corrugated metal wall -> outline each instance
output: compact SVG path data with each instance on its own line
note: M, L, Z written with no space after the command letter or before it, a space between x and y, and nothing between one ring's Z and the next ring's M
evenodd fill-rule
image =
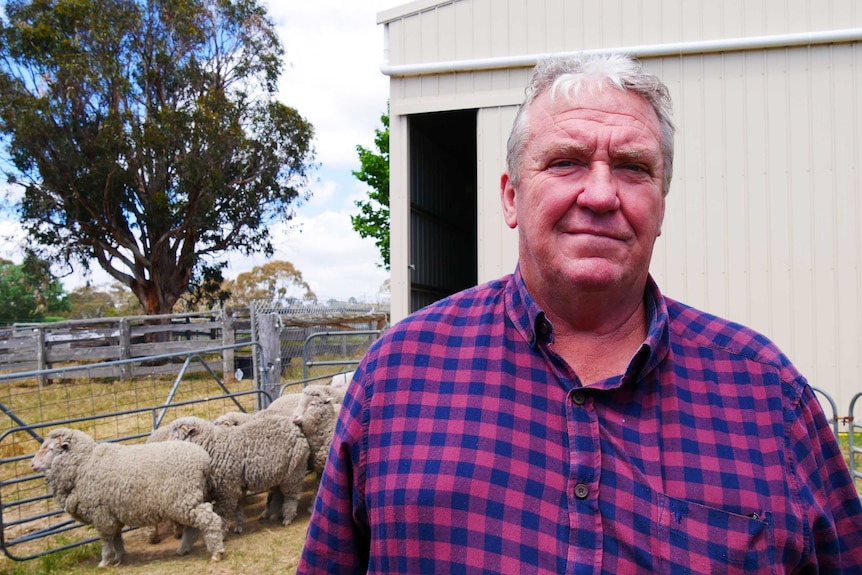
M657 245L652 271L666 294L706 310L748 324L773 338L815 385L826 390L845 410L852 395L862 389L862 200L862 84L859 43L833 44L643 58L645 66L662 77L672 91L678 128L674 179L668 202L664 232ZM394 67L569 51L843 29L862 26L862 3L854 0L674 0L609 1L568 0L463 0L441 3L421 1L379 15L388 28L389 64ZM522 99L528 68L513 68L391 76L392 116L477 107L478 279L482 281L510 272L517 255L517 235L504 225L499 204L499 176L504 168L505 142L517 105ZM399 258L393 244L393 318L398 316ZM407 229L393 211L393 241ZM393 176L404 168L394 164L405 156L393 151ZM393 180L393 199L406 180ZM393 132L393 148L407 141Z
M862 347L862 248L860 196L862 192L862 116L862 77L859 70L860 44L850 44L734 53L664 60L647 63L672 87L678 131L674 183L668 200L664 233L657 246L652 269L666 293L714 313L751 325L776 340L814 384L827 390L840 405L847 406L852 395L862 389L859 358Z

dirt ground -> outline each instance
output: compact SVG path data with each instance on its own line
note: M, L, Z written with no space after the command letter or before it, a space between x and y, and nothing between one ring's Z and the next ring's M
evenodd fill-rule
M124 535L126 554L120 567L97 568L98 558L89 559L76 567L63 568L64 575L164 575L261 575L280 574L291 575L295 573L309 521L309 509L312 503L314 485L308 481L299 506L299 515L289 527L276 522L258 520L258 516L265 504L266 494L261 494L253 498L246 506L246 525L242 534L234 534L231 530L225 539L225 558L217 563L210 562L209 555L201 539L197 540L190 554L180 557L175 554L180 542L167 532L167 526L162 528L163 540L155 545L149 543L144 529L135 530ZM0 561L0 575L15 562L3 557Z

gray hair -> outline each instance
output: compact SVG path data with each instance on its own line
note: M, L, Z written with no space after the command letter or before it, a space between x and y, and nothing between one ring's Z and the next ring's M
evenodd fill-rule
M661 147L663 159L663 195L668 194L672 175L675 127L672 118L672 102L667 88L657 76L643 72L640 62L629 56L615 53L581 53L574 56L554 56L543 59L535 67L525 92L526 98L517 113L507 144L507 170L513 185L517 186L520 179L520 161L526 142L529 109L539 95L548 91L552 100L559 94L568 99L576 98L582 88L600 91L607 85L642 96L652 106L659 120L661 135Z

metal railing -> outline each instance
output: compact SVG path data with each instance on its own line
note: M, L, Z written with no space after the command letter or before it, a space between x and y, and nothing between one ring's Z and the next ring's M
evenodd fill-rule
M316 366L350 366L359 364L359 360L331 360L315 361L311 359L311 353L310 348L313 341L320 339L334 337L341 338L341 346L346 351L348 337L357 336L370 336L379 337L383 330L356 330L352 331L338 331L313 333L306 338L303 344L302 355L303 353L303 378L308 379L309 368ZM347 355L347 353L342 353L342 355Z
M856 422L854 415L856 403L862 396L862 391L853 396L851 400L847 420L849 429L848 434L849 462L850 473L854 480L862 480L862 470L859 469L857 463L857 456L862 458L862 445L857 445L856 436L856 432L862 433L862 424Z
M15 425L0 433L0 452L14 454L0 459L0 516L0 547L6 556L17 561L23 561L99 540L83 531L77 539L68 542L68 534L84 526L66 515L64 511L56 506L47 490L43 474L31 472L26 462L32 458L36 449L27 449L25 454L19 454L26 446L30 447L42 441L41 430L93 421L93 427L113 425L119 429L121 420L132 419L143 413L151 413L152 429L159 428L168 410L176 410L187 406L218 401L227 402L245 411L239 400L242 396L254 395L267 404L271 399L258 385L260 375L256 373L250 390L232 392L204 357L218 355L217 361L221 363L220 351L230 348L252 348L255 355L261 352L255 341L238 344L208 348L192 352L178 352L102 363L116 365L148 361L152 362L165 361L180 357L184 358L183 364L164 401L158 404L30 423L0 402L0 408ZM185 375L194 362L202 363L218 390L217 394L208 393L203 397L178 401L176 399ZM58 375L85 371L89 366L62 367L9 374L0 374L0 381ZM139 440L149 435L149 431L145 433L128 433L107 440L119 442ZM45 549L20 553L21 546L35 541L46 538ZM63 538L47 539L60 534ZM262 360L257 365L266 365Z

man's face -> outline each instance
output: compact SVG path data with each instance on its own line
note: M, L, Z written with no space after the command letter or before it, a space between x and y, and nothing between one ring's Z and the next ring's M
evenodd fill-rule
M566 296L566 291L642 290L647 276L654 242L661 232L664 210L661 134L658 119L650 104L638 95L606 87L602 93L584 90L571 102L560 96L553 103L546 92L540 95L529 110L526 144L520 162L520 183L514 186L508 173L501 180L502 199L506 223L519 229L519 260L522 273L529 288L542 299Z

